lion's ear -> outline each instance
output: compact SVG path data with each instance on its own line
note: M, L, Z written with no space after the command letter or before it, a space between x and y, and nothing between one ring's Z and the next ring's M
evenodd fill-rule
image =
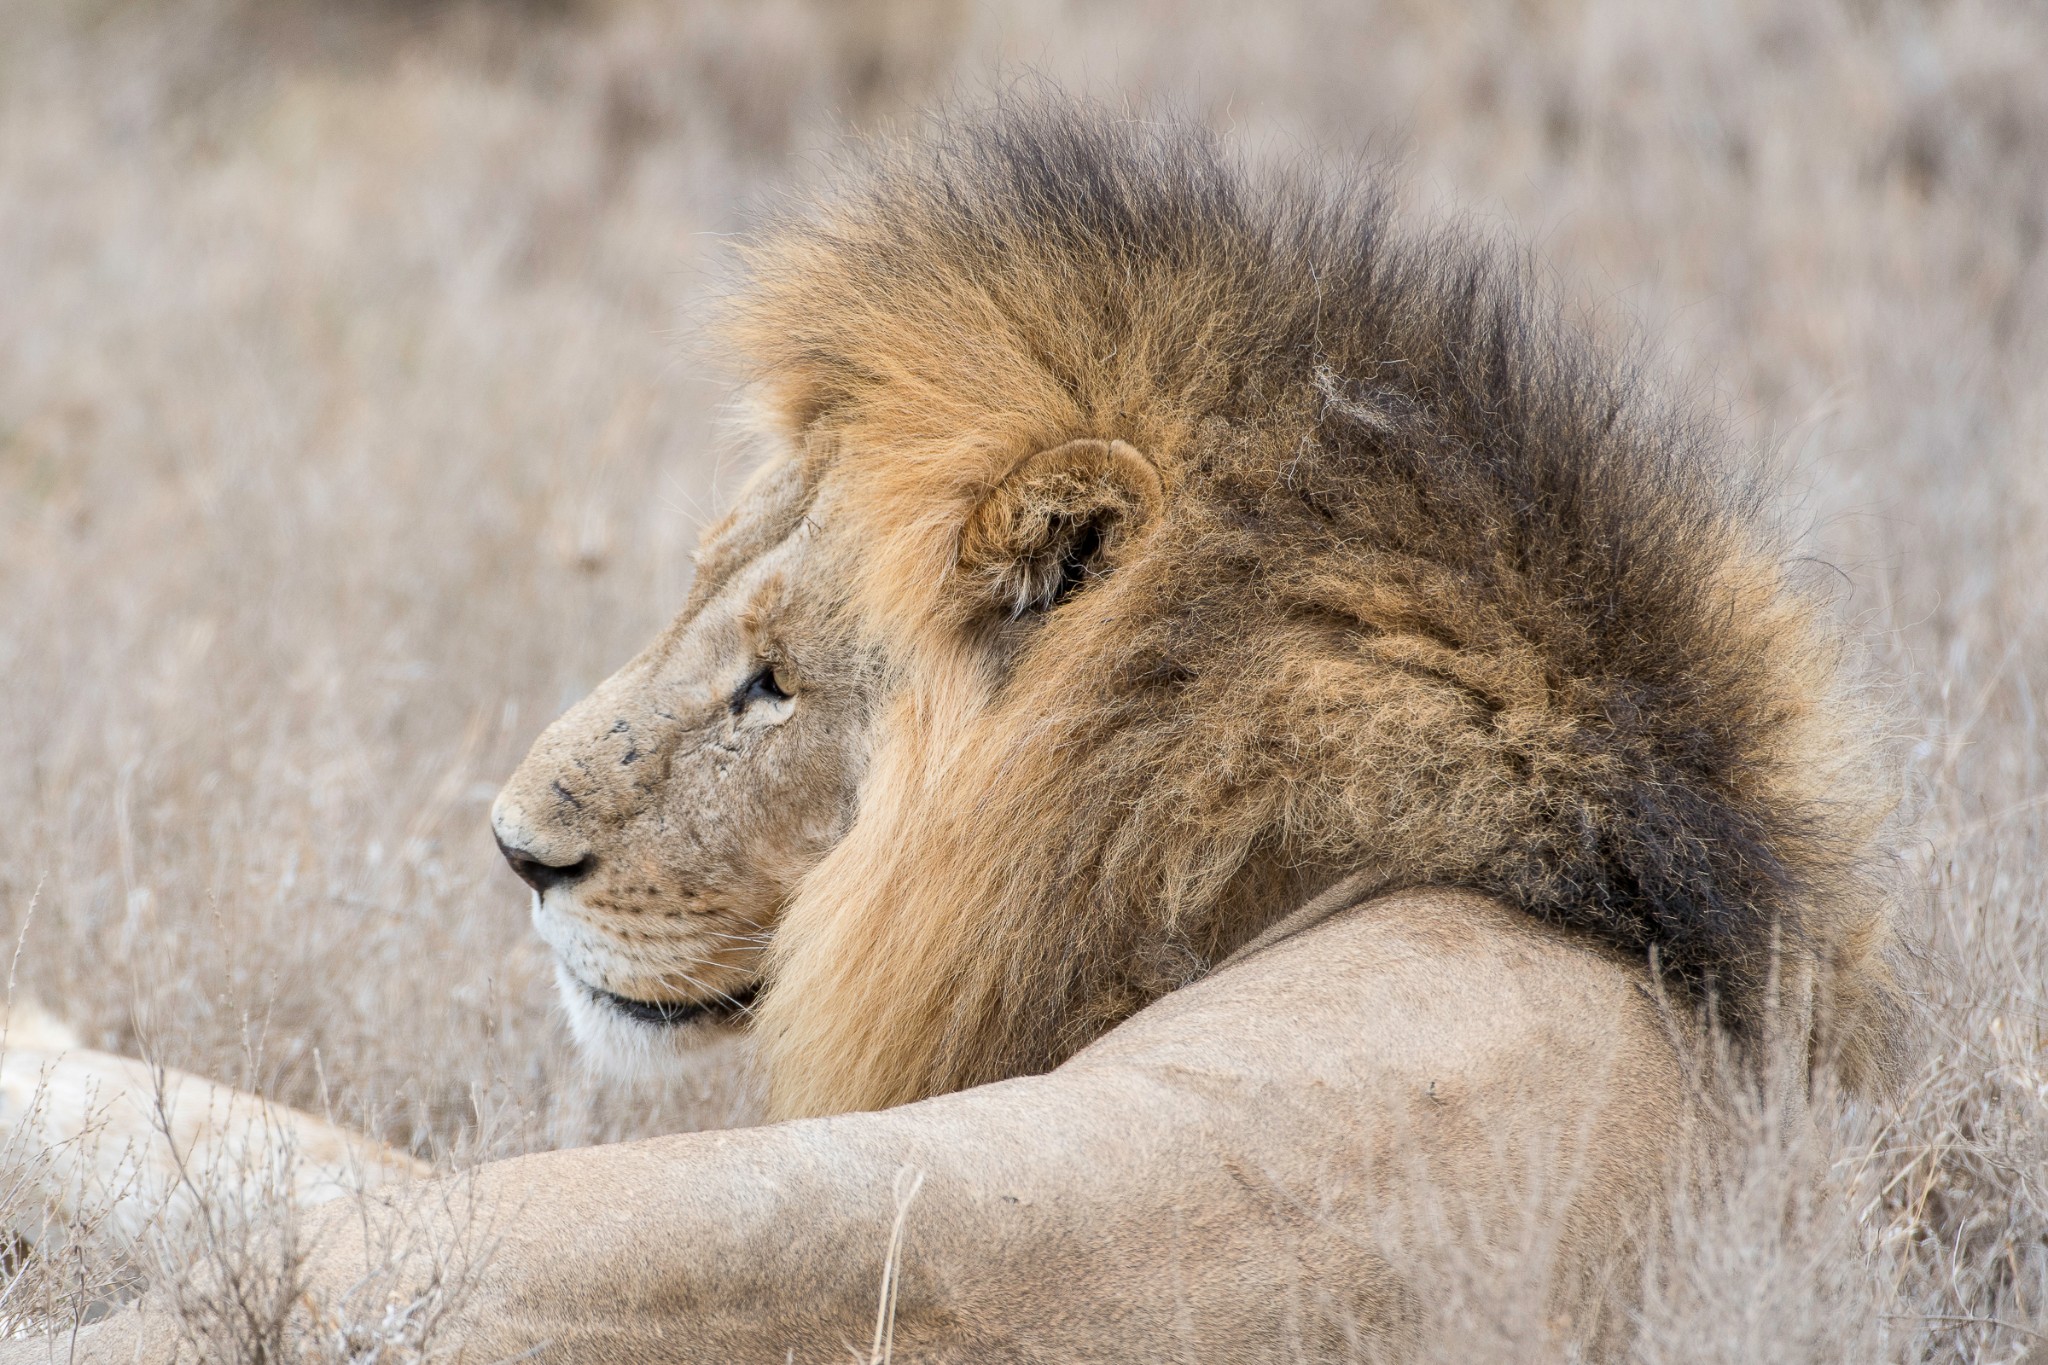
M970 514L960 541L959 564L963 577L980 598L1015 618L1053 607L1109 566L1118 550L1156 517L1164 503L1160 476L1152 463L1125 441L1075 440L1031 456L994 488Z

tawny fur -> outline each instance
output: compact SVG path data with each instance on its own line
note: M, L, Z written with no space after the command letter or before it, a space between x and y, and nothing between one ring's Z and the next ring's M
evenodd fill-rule
M759 1021L782 1114L879 1107L1048 1068L1164 992L1186 983L1323 883L1363 870L1375 887L1467 886L1650 959L1695 999L1711 992L1737 1033L1756 1028L1774 971L1817 975L1816 1041L1855 1085L1881 1080L1899 1030L1880 842L1892 794L1848 685L1826 603L1795 580L1760 493L1711 424L1652 400L1637 375L1539 303L1524 270L1454 234L1403 235L1379 186L1248 176L1200 136L1076 113L1013 111L872 161L823 210L778 224L755 245L731 326L760 399L814 485L836 488L844 558L829 568L894 670L895 694L851 832L802 883L777 932ZM1021 616L961 561L963 529L1035 454L1073 441L1126 442L1158 472L1159 514L1114 536L1056 605Z

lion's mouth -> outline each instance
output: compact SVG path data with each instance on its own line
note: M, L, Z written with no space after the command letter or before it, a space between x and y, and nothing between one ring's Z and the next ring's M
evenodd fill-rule
M597 988L579 980L578 984L592 1001L626 1017L651 1026L667 1028L705 1020L729 1021L744 1017L749 1013L760 989L760 982L750 982L736 991L703 1001L672 1003L642 1001Z

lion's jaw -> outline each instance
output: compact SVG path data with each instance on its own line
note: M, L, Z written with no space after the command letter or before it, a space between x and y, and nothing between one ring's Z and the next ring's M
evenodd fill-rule
M500 793L492 813L493 831L517 870L533 887L532 922L555 956L560 999L579 1047L592 1062L619 1075L662 1070L682 1058L704 1034L742 1023L758 986L764 946L794 885L844 834L864 762L870 670L832 597L817 581L830 541L806 518L734 567L642 653L549 727ZM776 511L742 505L739 525Z

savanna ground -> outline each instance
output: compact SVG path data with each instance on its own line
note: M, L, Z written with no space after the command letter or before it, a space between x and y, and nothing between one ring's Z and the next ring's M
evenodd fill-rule
M2048 9L2028 0L1561 0L1224 2L660 0L425 5L373 0L7 0L0 19L0 906L21 943L15 978L93 1041L331 1112L442 1163L743 1120L755 1101L743 1054L709 1054L695 1083L635 1089L592 1080L566 1051L541 956L484 824L489 796L545 722L632 652L682 600L693 536L732 479L715 360L691 348L731 233L765 192L805 182L848 130L885 128L935 97L1049 75L1074 91L1207 120L1255 157L1400 160L1415 214L1463 213L1537 249L1564 295L1618 328L1639 327L1788 481L1788 504L1814 554L1832 564L1896 723L1912 832L1903 854L1911 923L1928 956L1926 1059L1895 1104L1831 1106L1818 1143L1772 1136L1720 1199L1688 1216L1653 1274L1636 1351L1643 1361L2048 1361L2048 196ZM64 1311L106 1274L87 1250L58 1265L10 1261L5 1317ZM1537 1330L1473 1301L1446 1359L1532 1358Z

